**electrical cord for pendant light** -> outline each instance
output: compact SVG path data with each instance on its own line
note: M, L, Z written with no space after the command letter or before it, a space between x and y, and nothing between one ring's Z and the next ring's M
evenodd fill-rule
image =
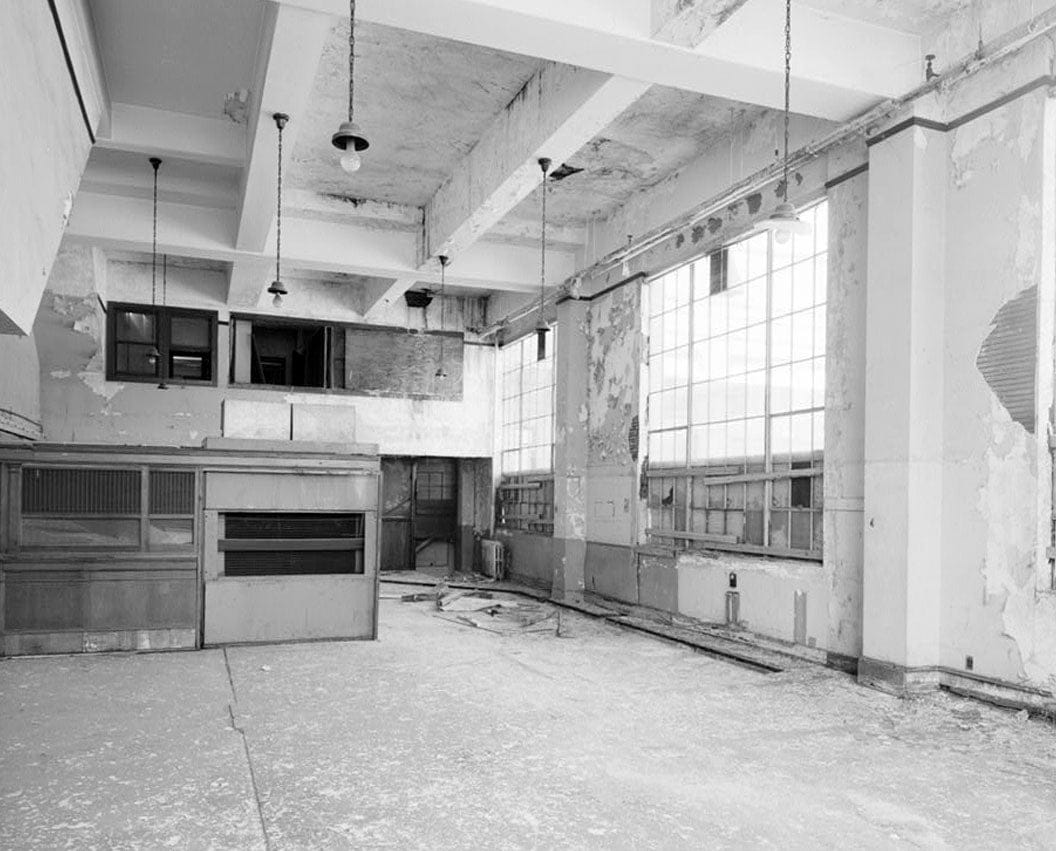
M162 160L157 157L151 157L149 161L153 169L153 190L152 197L153 201L152 220L152 297L151 302L152 308L156 308L156 294L157 288L156 284L158 213L158 171ZM158 317L155 309L151 315L153 324L154 342L146 357L147 362L157 369L160 363L161 356L157 346Z
M273 295L273 306L282 307L282 297L288 293L281 280L281 250L282 228L282 170L283 130L290 117L283 113L274 113L273 117L278 131L277 183L276 248L276 272L275 279L268 288L267 292Z
M776 242L784 244L795 234L806 236L812 231L809 223L801 220L789 199L790 179L790 162L789 149L790 127L790 90L791 68L791 13L792 7L791 0L786 0L785 5L784 104L783 125L782 200L768 217L760 223L759 227L763 230L771 232Z
M544 320L546 268L546 231L547 217L546 212L547 190L547 177L551 162L550 158L542 157L538 161L542 174L541 232L540 295L538 320L536 325L537 343L537 361L543 361L546 356L546 335L549 329Z
M163 254L162 298L161 306L164 308L167 300L167 254ZM162 374L158 385L158 389L169 389L165 379L165 367L163 363L160 370Z
M442 379L448 377L444 367L444 335L446 311L446 301L445 297L446 279L446 267L449 262L449 257L445 255L437 256L441 266L441 287L440 291L441 311L440 340L440 348L439 365L434 377Z
M349 78L348 83L348 119L340 124L338 129L333 135L331 141L334 146L343 152L340 158L341 167L350 174L358 170L362 164L358 152L369 148L369 143L362 131L354 122L354 70L355 48L355 0L349 0L349 24L348 57Z

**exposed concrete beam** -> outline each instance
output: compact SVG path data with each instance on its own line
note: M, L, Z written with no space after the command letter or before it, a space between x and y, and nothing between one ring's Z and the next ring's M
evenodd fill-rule
M300 189L284 190L284 210L299 217L333 222L368 221L377 225L413 231L421 231L423 220L423 211L420 207L387 202L352 198Z
M439 268L418 269L418 233L351 222L341 224L283 216L283 269L355 274L391 279L409 278L439 284ZM227 262L254 261L272 262L273 243L258 253L235 248L236 212L211 207L159 202L158 251L179 256ZM151 240L151 199L83 191L78 194L66 233L70 239L111 250L150 252ZM538 248L481 242L459 256L448 270L447 283L461 288L490 291L532 292L537 286ZM547 255L552 285L575 273L574 253L554 250Z
M649 83L615 77L566 65L549 63L530 79L520 93L498 116L426 206L424 259L444 254L456 257L532 192L542 180L537 158L549 156L556 166L582 148L649 88Z
M98 136L107 131L110 119L110 99L90 11L87 0L56 0L54 7L62 27L69 56L88 118Z
M683 47L696 48L748 0L652 0L652 30L653 38Z
M277 130L272 117L275 112L287 113L291 119L284 132L283 169L287 168L291 159L299 124L306 114L306 107L325 42L332 25L330 18L317 12L285 5L266 4L265 21L255 76L257 96L250 113L247 164L244 171L236 234L236 246L241 250L262 251L274 221Z
M242 167L245 161L246 128L231 121L189 115L123 103L112 103L110 113L110 124L108 132L97 139L97 146L104 149L128 151L146 155L189 160L225 166Z
M387 281L383 280L369 283L364 286L363 316L365 320L372 320L388 306L397 300L407 291L415 286L418 281L418 275L413 276L405 276Z
M363 20L652 83L778 109L783 107L783 72L773 64L783 60L783 40L775 50L749 33L716 45L715 56L655 38L649 32L636 32L610 15L599 14L593 21L583 14L583 3L538 2L534 0L432 0L427 4L391 2L387 0L360 0L356 14ZM801 46L793 66L794 108L798 113L834 120L845 120L884 98L901 95L919 81L919 39L911 35L847 19L817 14L800 14L797 6L796 43ZM285 4L339 15L346 14L344 0L279 0ZM748 0L770 8L770 17L784 30L780 14L773 14L774 0ZM747 4L715 32L722 33L747 8ZM701 48L715 40L712 35Z
M243 258L232 263L228 278L228 287L226 301L230 307L250 308L257 305L262 292L268 287L274 271L274 261L266 258Z

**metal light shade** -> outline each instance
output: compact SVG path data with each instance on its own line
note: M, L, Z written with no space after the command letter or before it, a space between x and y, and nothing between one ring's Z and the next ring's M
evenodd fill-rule
M441 379L445 379L449 376L442 364L434 374L436 378Z
M541 319L535 327L537 338L537 361L543 361L546 357L546 337L549 330L548 326Z
M268 293L275 296L283 296L287 294L287 291L281 281L275 280L270 285L267 290Z
M784 201L777 206L769 216L758 224L759 230L773 232L776 240L780 242L784 242L793 235L807 235L811 233L811 227L809 223L800 219L794 207L788 202Z
M369 142L364 136L358 125L350 121L344 121L339 127L332 137L332 144L337 148L341 150L348 150L350 144L354 151L359 151L364 150L369 147Z

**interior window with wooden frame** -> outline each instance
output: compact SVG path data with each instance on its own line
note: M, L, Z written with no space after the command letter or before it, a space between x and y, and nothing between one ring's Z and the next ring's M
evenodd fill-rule
M215 312L180 308L110 302L107 309L107 379L134 382L155 382L164 381L175 384L216 385L217 316ZM159 357L151 357L155 349Z
M502 412L501 478L496 501L496 524L504 528L552 535L554 514L553 480L556 329L552 328L548 336L545 358L539 360L535 333L504 345L499 352L499 375Z
M25 550L193 551L195 542L197 478L192 469L168 469L140 466L118 467L69 467L34 465L22 467L18 472L20 487L18 521L14 524L18 549Z
M823 547L823 478L828 210L824 200L799 213L812 226L810 234L781 243L768 233L754 234L653 279L648 286L647 334L649 347L648 472L649 538L678 547L696 546L820 560Z

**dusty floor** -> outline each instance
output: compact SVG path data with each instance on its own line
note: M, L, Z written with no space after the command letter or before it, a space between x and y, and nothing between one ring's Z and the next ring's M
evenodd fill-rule
M438 619L429 604L383 600L381 642L301 644L157 655L120 655L11 660L0 663L0 848L516 848L887 847L1055 847L1056 843L1056 729L948 695L905 703L859 687L843 675L820 669L797 674L759 674L568 612L562 614L562 638L540 634L503 636Z

